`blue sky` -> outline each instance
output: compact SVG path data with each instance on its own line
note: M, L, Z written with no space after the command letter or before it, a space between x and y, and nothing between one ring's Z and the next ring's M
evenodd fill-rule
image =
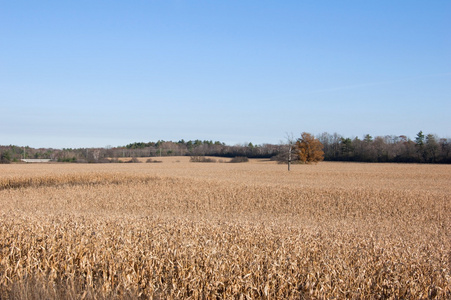
M219 140L231 145L244 142L263 143L280 143L289 132L298 137L304 131L315 134L336 132L347 137L370 135L407 135L413 139L419 130L451 138L451 1L110 1L0 1L0 145L28 145L32 147L91 147L116 146L141 141L192 139Z

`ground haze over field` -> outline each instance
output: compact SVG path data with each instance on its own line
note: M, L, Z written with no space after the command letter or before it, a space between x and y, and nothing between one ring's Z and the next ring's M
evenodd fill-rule
M406 299L435 298L442 299L451 297L451 202L451 166L445 165L332 163L324 162L314 165L294 165L289 173L285 166L266 160L251 160L247 163L189 163L189 157L162 157L159 164L22 164L0 165L0 298L124 298L141 296L145 298L223 298L237 297L290 299L331 298L401 298Z

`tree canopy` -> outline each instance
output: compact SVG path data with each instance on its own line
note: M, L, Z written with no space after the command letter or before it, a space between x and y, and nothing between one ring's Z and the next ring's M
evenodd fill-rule
M295 150L297 153L299 160L304 163L316 163L324 159L323 144L311 134L304 132L301 134L301 138L298 139L295 145Z

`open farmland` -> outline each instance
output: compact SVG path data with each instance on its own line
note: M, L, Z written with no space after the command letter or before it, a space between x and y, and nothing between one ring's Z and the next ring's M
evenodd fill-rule
M381 299L451 299L451 165L328 163L324 162L317 165L294 165L289 173L286 166L263 160L252 160L247 163L189 163L189 157L170 157L157 164L25 164L0 165L0 298L146 298L160 299L199 298L335 299L352 298Z

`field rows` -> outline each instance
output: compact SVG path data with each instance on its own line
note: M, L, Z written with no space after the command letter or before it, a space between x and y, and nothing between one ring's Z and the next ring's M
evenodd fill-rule
M263 161L254 161L244 164L194 164L179 158L159 164L70 165L0 165L0 298L137 298L258 298L279 299L364 298L443 299L451 297L451 209L450 196L451 168L446 166L386 165L323 163L313 166L294 166L289 174L285 166Z

